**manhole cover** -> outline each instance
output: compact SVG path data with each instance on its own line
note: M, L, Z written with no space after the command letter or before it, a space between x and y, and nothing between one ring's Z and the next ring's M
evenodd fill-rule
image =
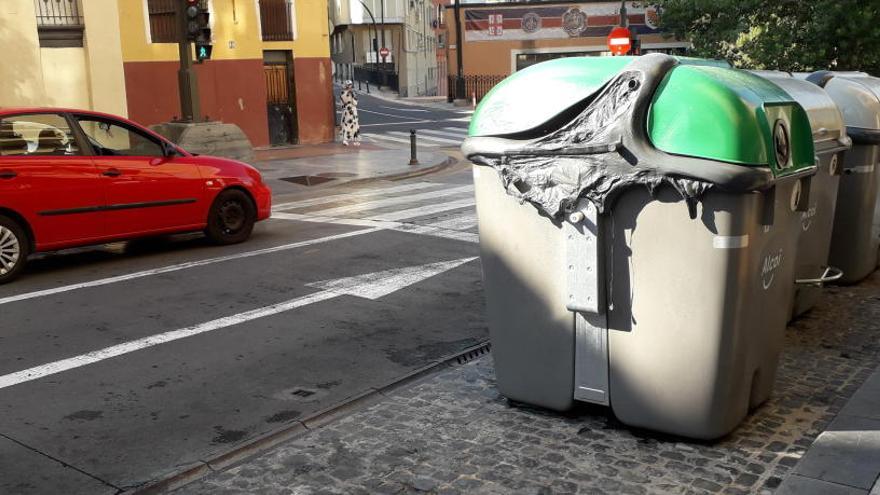
M329 178L339 178L356 177L356 174L352 173L340 172L329 172L325 173L321 173L317 175L320 177Z
M313 176L297 176L293 177L289 177L281 178L281 180L297 184L308 186L312 186L317 185L331 181L336 179L331 177Z

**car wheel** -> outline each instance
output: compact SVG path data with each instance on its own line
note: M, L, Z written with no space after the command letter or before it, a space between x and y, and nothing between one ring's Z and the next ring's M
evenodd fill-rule
M0 216L0 284L8 283L18 277L24 268L29 254L30 242L25 231L16 221L4 216Z
M250 197L242 191L233 189L221 192L216 198L210 209L205 234L214 243L224 245L239 243L245 241L251 234L256 218L256 209Z

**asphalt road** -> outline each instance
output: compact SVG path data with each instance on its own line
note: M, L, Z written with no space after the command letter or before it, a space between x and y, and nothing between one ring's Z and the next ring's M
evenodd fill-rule
M411 129L416 130L420 138L424 138L424 142L420 142L420 146L431 147L458 147L465 135L470 119L471 107L457 108L438 108L434 106L405 104L376 97L361 91L358 95L358 112L362 135L365 139L390 148L408 148L408 134ZM334 88L338 96L340 87Z
M112 493L144 485L359 394L392 381L436 359L453 354L486 339L470 170L462 169L426 179L323 189L274 200L287 206L276 217L257 226L249 243L215 248L196 235L72 250L38 257L20 280L0 290L0 493Z

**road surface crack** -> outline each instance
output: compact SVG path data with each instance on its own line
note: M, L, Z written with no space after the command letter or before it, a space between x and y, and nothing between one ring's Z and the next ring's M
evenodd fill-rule
M14 443L39 455L43 456L63 466L63 467L72 469L77 472L95 480L105 485L114 489L119 493L123 491L121 488L111 483L72 464L43 451L33 447L3 433L0 433L0 437L1 437Z

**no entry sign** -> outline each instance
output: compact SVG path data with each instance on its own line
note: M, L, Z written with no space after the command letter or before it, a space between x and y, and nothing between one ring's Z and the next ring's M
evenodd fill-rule
M631 50L631 34L628 28L618 26L611 30L608 37L608 46L613 55L625 55Z

